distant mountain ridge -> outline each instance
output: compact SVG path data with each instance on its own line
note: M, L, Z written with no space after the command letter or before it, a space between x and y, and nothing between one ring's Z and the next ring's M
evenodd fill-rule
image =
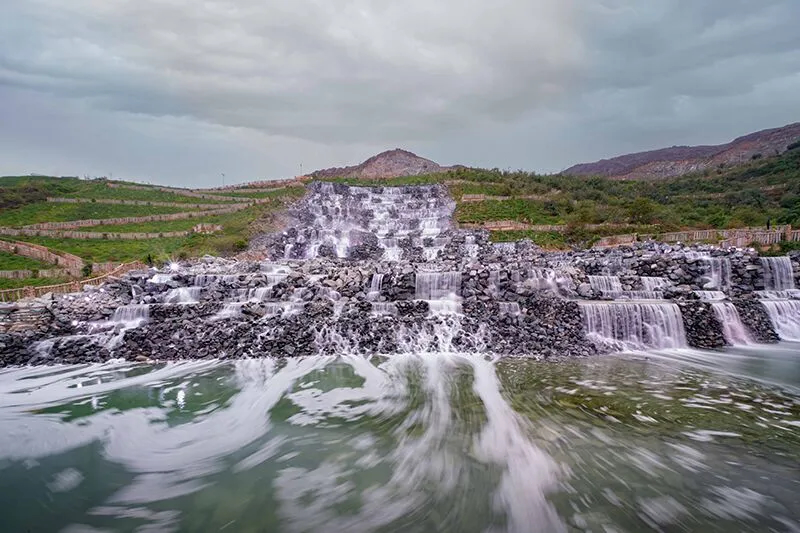
M431 160L420 157L413 153L402 149L396 149L386 151L369 158L359 165L337 168L337 167L319 170L310 174L311 178L321 179L342 177L347 178L382 179L442 172L448 170L453 167L443 167Z
M786 151L788 145L800 140L800 123L794 123L783 127L764 130L739 137L727 144L712 146L677 146L650 151L635 153L589 163L575 165L565 170L563 174L580 175L597 175L623 180L656 180L714 168L744 163L760 156L766 157L780 154Z

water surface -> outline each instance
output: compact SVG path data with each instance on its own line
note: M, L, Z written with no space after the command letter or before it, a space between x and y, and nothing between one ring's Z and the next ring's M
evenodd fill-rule
M492 361L480 355L422 354L381 357L322 357L283 360L209 361L149 366L119 362L101 365L0 370L0 523L3 531L543 531L800 531L800 348L793 344L714 352L678 350L546 363L524 360Z

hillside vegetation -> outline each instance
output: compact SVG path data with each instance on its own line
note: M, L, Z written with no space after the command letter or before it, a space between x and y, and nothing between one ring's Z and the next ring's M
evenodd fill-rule
M104 224L82 227L77 231L97 233L149 233L156 234L180 231L192 231L197 224L216 225L222 228L212 233L191 233L187 236L138 240L105 238L101 239L72 238L68 233L65 237L21 236L0 236L0 239L24 241L45 246L56 252L66 252L80 257L87 263L143 261L163 261L207 254L230 255L244 250L252 234L269 229L272 216L283 208L287 202L304 194L303 187L287 187L270 191L245 192L236 190L210 193L219 196L228 196L230 200L189 196L183 190L165 191L157 188L137 189L109 186L105 180L25 176L21 177L0 177L0 227L15 228L38 223L94 219L98 220L189 212L200 213L193 218L167 221L147 221L124 224ZM53 265L11 254L1 254L0 270L39 270L53 267ZM194 204L213 204L224 207L256 198L263 202L234 212L220 215L207 215ZM61 281L36 277L27 279L0 279L0 288L47 284ZM174 206L106 204L101 199L152 202L168 202L178 204ZM96 201L76 203L47 202L47 197L88 199ZM140 184L116 182L123 186Z
M618 180L595 176L545 175L521 171L457 168L430 174L375 179L355 178L322 178L327 181L366 186L445 184L456 201L455 219L463 225L509 220L532 225L566 225L566 231L537 232L529 230L493 231L493 238L498 241L530 238L541 245L553 248L575 245L587 245L601 236L632 232L653 233L683 229L704 229L789 224L800 228L800 145L794 143L792 149L779 156L753 159L746 164L657 181ZM129 240L38 237L0 237L7 240L22 240L47 246L55 251L71 253L90 263L148 260L158 261L209 254L230 255L245 249L252 235L276 228L272 221L288 202L303 196L305 188L294 185L269 191L221 190L211 194L230 197L232 201L249 198L272 199L233 213L170 221L148 221L117 225L108 223L81 229L101 233L161 233L191 230L199 223L220 225L222 229L212 234L192 233L184 237ZM152 215L198 210L190 204L229 204L223 200L194 198L175 190L111 188L105 181L41 177L0 177L0 226L17 227L33 223ZM46 202L49 197L175 202L178 206L120 205L93 202L72 204ZM49 265L0 254L0 270L38 270ZM25 280L2 280L0 286L16 286Z
M623 232L613 226L622 225L641 226L642 232L651 233L684 229L720 229L741 227L786 224L800 227L800 145L779 156L752 160L746 164L730 168L721 168L659 181L628 181L605 178L562 175L544 175L528 172L461 168L443 173L378 180L361 180L349 178L325 180L357 185L389 186L445 183L457 201L456 220L461 223L479 223L500 220L510 220L538 225L559 224L570 225L570 230L565 234L556 235L527 232L497 232L494 237L500 240L528 237L547 245L589 242L596 237ZM465 195L507 196L512 198L467 202L460 200ZM597 224L615 225L608 228L585 228Z

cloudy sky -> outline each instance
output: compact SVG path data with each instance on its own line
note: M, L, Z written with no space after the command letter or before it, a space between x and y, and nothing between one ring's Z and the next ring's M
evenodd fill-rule
M483 2L468 0L96 0L0 0L0 175L34 172L61 175L105 175L167 184L217 185L225 172L228 182L288 177L318 168L356 163L382 150L402 147L445 164L555 171L577 163L639 150L682 144L719 143L751 131L800 121L800 2L796 0L502 0Z

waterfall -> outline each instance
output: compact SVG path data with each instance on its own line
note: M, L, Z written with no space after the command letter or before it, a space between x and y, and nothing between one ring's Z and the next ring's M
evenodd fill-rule
M131 327L136 327L142 323L146 322L149 318L149 305L143 304L132 304L119 307L115 310L110 320L110 321L114 323L127 325Z
M402 250L397 244L397 237L404 236L435 238L450 227L452 213L456 204L447 196L445 188L438 186L398 187L361 187L327 184L323 183L312 187L312 193L304 202L304 210L297 220L301 229L294 241L284 247L286 257L300 255L309 260L317 257L323 245L332 248L334 254L340 258L350 257L351 248L370 241L364 236L371 233L378 238L379 247L383 249L382 258L391 261L401 260ZM426 247L423 253L428 260L435 260L443 244L437 244L434 250ZM290 248L295 243L304 244L304 253L296 252Z
M730 302L715 302L710 304L723 329L723 334L726 341L733 345L744 345L753 344L753 340L741 320L741 318L734 304Z
M380 294L383 282L384 274L380 273L374 273L371 279L371 284L370 289L367 294L367 299L371 301L376 301L380 299Z
M598 303L580 302L579 304L589 338L596 343L620 350L630 350L674 348L687 346L681 313L677 305L672 303Z
M147 280L147 282L155 284L163 284L173 280L173 274L157 273Z
M645 290L641 291L623 291L617 294L617 298L635 300L659 300L664 299L664 293L661 291L652 291Z
M764 285L766 290L773 291L782 291L795 289L792 264L789 256L781 256L779 257L762 257L760 258L764 271Z
M722 300L726 299L725 293L721 291L713 291L699 290L693 292L702 300Z
M709 252L686 252L685 256L688 260L695 261L699 260L708 264L706 271L704 289L725 290L731 287L731 263L729 258L725 257L712 257Z
M498 302L498 309L501 314L506 314L516 316L521 314L521 310L519 304L516 302Z
M223 308L211 319L216 320L233 318L241 316L242 312L242 307L246 302L230 302L224 304Z
M202 288L197 286L185 287L169 290L164 297L164 303L177 304L185 304L198 303L200 294Z
M661 277L655 277L641 276L640 281L642 285L643 290L648 292L657 291L667 287L671 284L665 278Z
M449 314L461 312L461 300L459 295L461 284L461 272L417 272L415 279L415 299L426 300L429 304L430 309L433 314Z
M396 238L385 238L379 240L379 246L384 249L383 259L389 261L400 261L402 254L402 249L398 246L398 242Z
M604 296L614 298L622 294L623 290L619 278L616 276L588 276L589 282L591 287L594 291L598 292Z
M776 332L782 340L796 341L800 341L800 300L761 300L762 305L766 308Z
M731 284L731 263L729 258L713 257L708 260L710 260L710 264L711 278L704 288L709 288L723 290L730 288Z
M800 341L800 300L793 300L793 298L800 298L800 292L795 288L792 263L788 256L760 258L764 273L764 283L766 291L756 291L757 296L766 310L777 333L782 340Z

